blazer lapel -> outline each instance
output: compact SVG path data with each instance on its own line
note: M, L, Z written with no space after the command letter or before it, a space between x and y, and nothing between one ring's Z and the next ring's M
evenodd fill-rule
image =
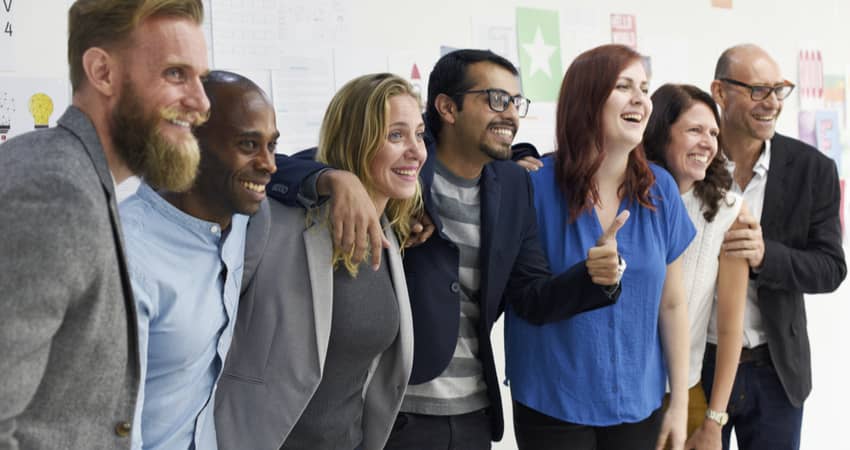
M255 274L258 266L266 249L270 234L271 221L268 200L263 200L258 211L250 218L247 230L242 285L242 294L246 290Z
M333 249L330 234L325 226L313 219L313 223L303 231L303 236L307 258L307 262L313 300L313 317L315 328L319 366L322 372L327 351L331 327L333 304L333 269L331 265ZM325 208L321 208L316 217L324 217Z
M480 257L482 262L482 277L480 287L481 291L480 300L482 319L487 320L487 306L486 297L488 293L488 285L491 277L490 269L497 266L500 262L492 260L498 255L497 247L498 243L496 232L500 212L501 196L501 187L495 171L488 165L483 168L481 183L481 240Z
M781 217L785 217L786 199L786 190L793 185L795 180L790 180L786 177L791 173L790 168L793 162L793 158L786 148L783 139L774 137L771 143L770 163L765 191L764 205L760 222L767 235L776 236L777 227L782 223Z

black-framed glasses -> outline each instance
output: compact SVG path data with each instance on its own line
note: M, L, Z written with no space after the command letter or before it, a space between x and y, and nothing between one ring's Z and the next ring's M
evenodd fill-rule
M771 93L775 93L777 100L783 100L788 97L795 87L793 83L786 81L782 83L771 86L772 85L752 85L736 80L728 78L720 78L719 81L742 87L750 90L750 96L753 101L761 101L769 97Z
M510 103L514 104L518 114L521 118L526 116L531 101L521 95L512 96L506 91L499 89L482 89L478 90L470 90L457 93L457 95L485 93L488 95L489 107L495 112L501 112L505 111Z

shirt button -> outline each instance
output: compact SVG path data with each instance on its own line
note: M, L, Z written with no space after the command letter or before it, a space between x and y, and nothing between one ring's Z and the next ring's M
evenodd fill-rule
M451 292L456 293L457 293L460 291L460 287L458 281L457 283L456 281L451 283L450 288Z
M210 231L213 233L217 233L220 231L220 227L217 225L213 225L210 227Z
M119 422L115 427L115 432L117 436L122 437L129 437L131 430L131 424L128 422Z

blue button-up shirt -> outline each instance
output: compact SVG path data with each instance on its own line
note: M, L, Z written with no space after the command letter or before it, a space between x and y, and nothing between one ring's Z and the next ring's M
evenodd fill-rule
M650 197L656 207L654 211L627 200L622 200L617 212L629 208L631 215L617 234L618 250L628 265L621 281L622 291L616 304L577 315L567 320L539 326L528 323L508 309L505 324L506 374L509 379L513 399L544 414L566 421L590 426L607 426L646 419L661 403L665 390L666 373L658 326L659 308L668 265L678 258L694 237L695 229L683 204L672 176L660 167L650 164L657 181L650 189ZM556 182L553 158L543 158L545 166L532 174L535 204L541 241L553 272L558 273L585 259L588 251L604 231L593 209L583 213L571 224L568 206Z
M139 394L133 429L133 449L216 449L216 438L213 418L214 392L233 334L243 268L245 237L248 217L234 214L230 229L223 232L218 224L198 219L181 211L163 199L146 184L142 184L135 195L121 204L120 211L133 290L137 306L142 385Z

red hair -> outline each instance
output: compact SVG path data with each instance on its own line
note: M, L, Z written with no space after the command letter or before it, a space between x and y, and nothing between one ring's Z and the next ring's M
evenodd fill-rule
M570 221L574 222L580 214L591 209L600 199L597 185L593 180L605 157L602 112L621 72L634 62L643 60L640 54L625 46L612 44L596 47L581 54L572 62L565 75L561 87L558 101L556 119L556 180L569 206ZM629 200L654 210L649 191L655 180L641 145L629 153L625 179L618 192Z

